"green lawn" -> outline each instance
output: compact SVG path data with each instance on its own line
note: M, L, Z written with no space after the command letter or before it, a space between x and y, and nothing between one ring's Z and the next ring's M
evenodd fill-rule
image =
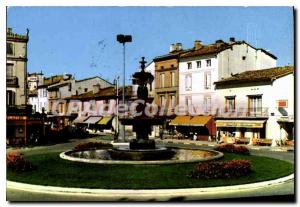
M184 188L188 188L203 187L242 184L274 179L291 174L294 170L293 165L285 161L264 157L249 155L240 155L225 153L225 160L238 159L251 159L253 172L250 175L236 179L198 179L188 178L187 174L194 168L195 164L150 165L108 165L90 164L67 161L59 158L59 154L56 152L54 153L26 155L24 156L35 164L38 168L32 172L18 173L7 170L7 180L16 181L26 183L44 185L70 187L92 188L115 189L149 189Z

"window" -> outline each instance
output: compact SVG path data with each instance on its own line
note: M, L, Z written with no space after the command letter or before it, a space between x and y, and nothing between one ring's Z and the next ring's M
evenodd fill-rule
M72 86L71 82L68 86L68 90L71 91L72 87Z
M47 97L47 89L43 89L43 97Z
M171 72L170 78L171 86L175 86L175 72Z
M210 73L205 73L204 76L204 88L206 89L210 89L211 87L211 73L209 72Z
M163 95L161 95L160 98L160 106L162 106L164 104L165 100L165 96Z
M196 64L197 62L197 68L201 68L201 61L197 61Z
M192 69L192 63L190 62L187 63L187 68L190 69Z
M206 66L209 67L211 66L211 60L209 59L210 60L206 60Z
M13 75L13 64L7 64L6 76L8 77L12 77Z
M104 110L104 111L108 111L109 109L109 100L103 100L103 104L105 105Z
M7 43L7 54L12 55L13 53L13 43Z
M164 66L159 67L162 69L164 69Z
M6 104L12 106L10 105L15 105L15 92L8 90L10 91L6 91L6 96L7 100L6 98Z
M260 95L256 95L252 96L248 96L248 113L249 111L250 115L255 115L253 116L261 114L262 110L262 96Z
M231 96L229 97L225 97L226 101L225 106L225 112L234 112L235 110L235 96Z
M59 113L63 113L63 109L64 105L63 103L59 103Z
M171 68L174 68L174 66L175 65L171 64Z
M190 75L186 75L185 80L185 87L186 91L192 90L192 76Z
M163 73L161 74L160 75L160 87L163 88L164 88L165 78L165 74Z
M242 56L242 60L245 60L246 58L246 56Z
M172 109L175 105L175 95L170 95L170 106Z
M86 88L85 87L84 92L88 92L88 88ZM69 88L69 90L70 90L70 89Z
M205 96L204 99L204 112L210 112L211 110L211 97L209 96Z

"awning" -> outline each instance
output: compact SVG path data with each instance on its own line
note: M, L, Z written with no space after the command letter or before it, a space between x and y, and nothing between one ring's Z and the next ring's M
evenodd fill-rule
M230 127L247 128L263 128L263 124L264 124L266 120L217 120L216 122L216 126L219 127Z
M99 122L99 120L103 117L101 116L91 116L83 122L86 124L97 124L95 123Z
M113 117L111 116L107 117L103 117L98 123L100 125L106 125L111 121Z
M177 116L175 119L171 120L170 124L168 125L179 126L204 126L213 118L210 116Z
M79 123L84 123L85 120L88 119L88 116L80 116L76 118L73 122L74 124Z

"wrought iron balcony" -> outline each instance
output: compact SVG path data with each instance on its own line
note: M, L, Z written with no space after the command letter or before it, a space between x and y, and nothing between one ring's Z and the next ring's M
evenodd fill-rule
M8 87L18 87L18 77L14 76L7 76L6 79L6 83Z

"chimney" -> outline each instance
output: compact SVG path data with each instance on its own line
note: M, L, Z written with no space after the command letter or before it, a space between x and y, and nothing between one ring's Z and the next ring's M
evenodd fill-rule
M176 50L178 51L182 50L182 43L176 43Z
M176 48L175 44L171 44L170 47L170 52L172 52L176 50Z
M171 44L170 47L170 52L178 51L182 50L182 43L177 43L175 44Z
M229 39L229 43L234 43L235 42L235 38L234 37L230 37Z
M216 39L215 43L223 43L225 42L221 39L217 40Z
M100 92L100 84L95 84L97 85L93 85L93 94L95 94L99 92Z
M197 50L201 48L202 46L202 42L199 40L195 40L194 43L194 49Z

